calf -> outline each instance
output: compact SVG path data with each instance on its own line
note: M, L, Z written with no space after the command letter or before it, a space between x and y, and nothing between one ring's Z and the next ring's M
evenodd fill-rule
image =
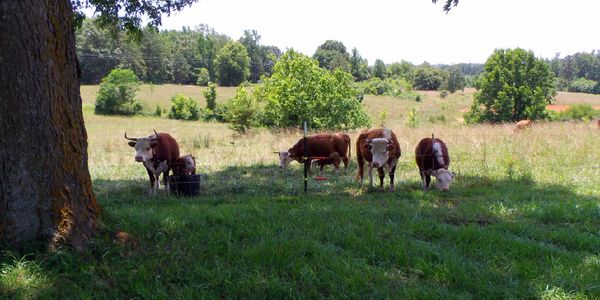
M160 187L159 178L162 173L166 192L170 189L166 183L166 178L169 174L172 164L179 156L179 147L175 139L166 133L158 133L154 131L155 134L145 138L128 138L125 132L125 138L131 141L127 144L136 149L135 161L143 163L146 169L150 179L151 193L156 192Z
M368 162L370 186L374 185L372 172L373 168L377 168L379 174L380 184L380 188L383 188L383 183L385 176L383 167L387 168L390 179L390 190L394 191L394 175L397 163L401 155L400 146L394 133L389 129L374 129L364 131L360 134L356 142L356 153L358 164L358 172L356 176L357 180L363 181L364 171L364 162Z
M336 173L338 173L339 166L341 158L338 152L334 152L330 154L328 158L318 159L312 162L313 165L315 165L319 166L319 171L321 175L325 165L332 164L334 165Z
M176 175L191 175L195 174L196 170L195 161L194 157L190 154L179 157L175 161L172 165L173 174Z
M456 174L454 172L448 171L450 160L447 147L443 141L439 139L425 138L420 141L415 150L416 163L417 163L422 181L423 190L428 190L431 179L431 176L436 177L436 189L443 191L448 191L451 183Z
M515 126L515 131L522 130L531 127L533 123L531 120L527 119L523 120L521 120L516 123Z
M329 158L334 152L337 152L340 158L344 163L344 167L347 168L349 162L350 152L350 139L348 135L344 134L319 134L306 137L307 152L309 164L309 168L314 157L325 157ZM304 138L302 138L287 151L275 152L279 154L280 163L279 168L286 168L289 163L294 160L302 163L305 154L304 147ZM339 160L333 159L328 159L320 161L321 164L333 164L337 171L339 168ZM337 165L333 162L337 161Z

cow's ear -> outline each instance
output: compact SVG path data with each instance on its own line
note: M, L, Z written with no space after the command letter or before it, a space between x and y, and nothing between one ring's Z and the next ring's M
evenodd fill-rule
M158 141L153 141L150 143L150 147L153 148L157 147L158 145Z
M372 149L372 145L368 143L364 145L364 148L368 150L371 150Z
M128 142L128 145L132 147L135 147L136 146L136 142L130 141L132 142Z
M395 148L394 147L391 143L390 145L388 145L386 149L388 150L386 151L391 151Z
M437 176L438 174L438 170L430 170L430 174L433 176Z

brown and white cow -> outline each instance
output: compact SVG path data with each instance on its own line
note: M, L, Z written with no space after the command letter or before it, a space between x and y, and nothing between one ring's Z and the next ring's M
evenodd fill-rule
M356 177L357 180L363 181L364 173L364 161L368 163L370 185L373 186L373 177L372 172L375 167L378 171L380 182L380 188L383 188L383 182L385 177L384 170L384 166L387 170L390 178L390 190L394 191L394 175L397 163L401 155L401 149L395 134L389 129L373 129L364 131L360 134L356 142L356 153L358 164L358 171Z
M167 133L158 133L154 131L155 134L145 138L128 138L125 132L125 138L131 141L127 144L135 148L136 152L135 159L136 162L142 162L146 169L150 179L151 192L153 193L157 191L160 187L159 179L161 174L163 174L163 182L167 191L169 188L166 183L166 179L172 167L172 163L179 157L179 147L175 139Z
M309 157L326 157L328 159L321 159L319 163L323 165L329 164L333 164L337 172L339 169L339 164L340 158L344 163L344 167L347 168L349 161L351 145L349 135L341 133L339 134L319 134L306 137L307 152L309 159L309 167L313 159ZM280 161L279 168L286 168L291 161L295 160L301 163L303 162L304 152L304 138L302 138L287 151L282 151L278 152ZM330 156L337 151L339 159Z
M196 170L195 161L194 157L190 154L188 154L177 158L178 159L173 162L172 166L173 174L176 175L191 175L195 174Z
M431 176L436 177L436 189L443 191L448 191L451 183L456 174L448 170L450 163L450 158L446 144L440 139L425 138L420 141L415 150L416 163L417 163L422 181L423 190L428 190L431 180Z
M515 125L515 129L514 130L516 131L528 128L532 126L533 123L534 122L528 119L524 119L526 120L522 120L518 121Z

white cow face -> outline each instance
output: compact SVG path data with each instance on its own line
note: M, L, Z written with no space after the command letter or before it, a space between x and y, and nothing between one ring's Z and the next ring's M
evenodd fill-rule
M158 147L158 141L154 138L138 138L137 141L129 141L128 145L135 148L136 152L135 161L140 162L145 162L152 159L154 154L153 148Z
M281 152L278 152L280 161L279 168L286 168L293 159L288 151L280 151Z
M448 191L451 183L456 175L456 173L443 169L438 169L440 170L435 170L430 174L437 178L436 183L436 188L441 191Z
M383 167L389 159L389 154L394 148L391 140L387 138L376 138L374 139L367 139L365 147L371 152L372 156L372 166L375 168Z
M184 168L186 175L195 174L196 170L195 161L193 157L193 156L188 154L188 155L183 156L184 162Z

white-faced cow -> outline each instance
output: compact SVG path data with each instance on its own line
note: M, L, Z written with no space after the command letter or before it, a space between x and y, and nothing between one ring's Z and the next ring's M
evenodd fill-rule
M172 165L173 174L176 175L191 175L195 174L196 170L195 161L194 157L190 154L188 154L178 158L175 161Z
M339 134L320 134L309 136L306 139L308 160L310 165L313 158L310 157L322 157L325 159L319 159L319 165L322 167L327 164L333 164L337 172L339 169L340 158L344 163L344 167L347 168L349 161L351 145L349 135L341 133ZM302 163L305 154L304 149L304 139L302 138L287 151L275 152L279 154L280 163L279 168L286 168L289 163L294 160Z
M153 193L157 191L160 187L159 179L161 174L163 174L163 183L165 183L165 188L168 192L169 187L166 183L166 179L172 167L172 163L179 157L179 147L175 139L166 133L158 133L154 130L155 134L145 138L128 138L125 132L125 138L131 141L127 144L135 148L136 152L135 157L135 161L143 163L146 169L150 179L151 192Z
M448 170L450 163L450 159L447 147L443 141L439 139L425 138L420 141L415 150L416 163L417 163L422 181L423 190L428 190L431 180L431 176L436 177L436 189L443 191L448 191L451 183L456 174Z
M401 155L400 146L395 134L389 129L374 129L364 131L360 134L356 142L356 153L358 164L358 172L356 176L357 180L363 181L364 171L364 161L368 163L370 185L373 186L373 176L372 172L375 167L378 171L380 182L380 188L383 188L383 182L385 177L384 166L387 170L390 178L390 190L394 191L394 175L397 163Z

